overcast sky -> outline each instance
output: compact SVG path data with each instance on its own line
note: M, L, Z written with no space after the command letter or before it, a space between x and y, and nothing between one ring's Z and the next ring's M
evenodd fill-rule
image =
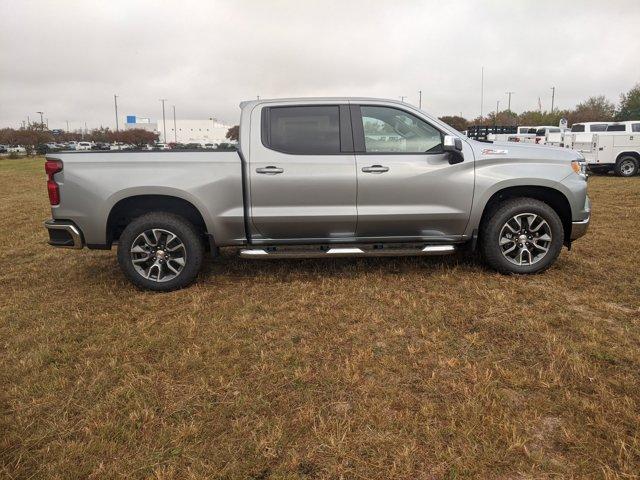
M570 107L590 96L603 94L613 101L640 80L640 0L583 1L393 1L385 0L254 1L26 0L0 0L0 126L17 126L29 115L33 120L41 109L52 128L65 126L66 119L75 127L114 126L113 94L117 92L121 116L134 114L154 120L162 116L160 98L167 98L167 110L175 103L178 118L204 119L214 116L227 123L236 123L239 117L238 103L245 99L297 96L339 95L399 98L418 105L418 90L423 90L423 109L437 115L460 114L471 119L480 113L480 67L484 66L484 112L507 107L506 91L514 91L511 108L516 112L537 108L539 96L545 109L550 107L552 86L556 86L556 107Z

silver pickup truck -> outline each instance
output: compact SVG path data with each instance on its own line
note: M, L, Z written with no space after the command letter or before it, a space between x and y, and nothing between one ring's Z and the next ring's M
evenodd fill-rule
M240 142L237 151L182 151L51 153L46 160L47 183L53 218L45 222L52 246L71 248L109 249L117 242L118 260L125 275L137 286L153 290L170 290L186 286L196 278L206 251L215 256L220 247L236 246L241 257L249 259L361 256L444 255L463 248L480 251L487 264L501 273L541 273L555 261L562 248L586 233L591 214L583 158L577 151L534 145L501 144L473 141L441 121L405 103L369 98L310 98L241 102Z

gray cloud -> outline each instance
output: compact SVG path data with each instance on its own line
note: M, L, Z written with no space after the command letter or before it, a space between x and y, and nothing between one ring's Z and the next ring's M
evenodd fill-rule
M2 0L0 14L4 20L0 33L0 126L14 126L43 109L52 127L61 127L67 119L73 127L114 125L113 94L118 93L120 112L156 118L162 114L158 98L168 98L182 118L207 118L212 115L229 123L237 122L239 101L256 97L335 95L359 95L396 98L404 94L409 102L417 104L418 89L423 91L423 108L437 115L462 113L467 117L478 116L480 105L480 68L485 66L485 112L495 109L497 99L506 107L506 90L515 90L511 108L517 111L536 108L539 96L545 108L550 106L550 86L556 86L556 106L570 107L591 95L603 94L613 100L640 80L640 42L636 31L640 21L640 2L633 0L611 2L581 1L472 1L432 2L332 1L144 1Z

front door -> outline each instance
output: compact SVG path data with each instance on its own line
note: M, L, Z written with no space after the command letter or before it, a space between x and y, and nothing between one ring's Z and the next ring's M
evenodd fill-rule
M306 239L317 241L321 239L336 240L354 237L356 224L356 181L355 160L348 105L311 104L307 105L262 107L261 111L253 112L258 117L252 120L252 139L249 163L252 239L257 241L264 240L291 240L302 242Z
M474 184L474 166L473 157L469 149L463 163L450 162L452 154L442 151L443 132L415 114L406 109L375 105L355 105L351 108L358 181L357 207L358 211L357 236L361 238L382 237L396 237L400 239L444 240L452 239L463 234L470 216Z

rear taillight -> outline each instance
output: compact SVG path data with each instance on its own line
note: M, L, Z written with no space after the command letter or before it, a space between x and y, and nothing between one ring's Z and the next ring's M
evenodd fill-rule
M47 187L50 203L53 206L60 204L60 197L59 186L55 181L53 177L55 173L62 171L63 165L60 160L51 160L47 159L45 163L45 171L47 175Z

